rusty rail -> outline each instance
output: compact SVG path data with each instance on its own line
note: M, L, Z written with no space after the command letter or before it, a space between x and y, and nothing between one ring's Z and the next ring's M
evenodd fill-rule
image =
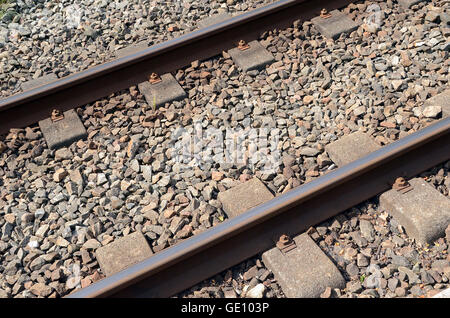
M282 233L293 237L306 229L390 188L398 176L409 178L450 158L450 117L403 138L345 166L341 167L252 209L243 214L226 221L202 233L164 250L139 263L72 294L67 297L167 297L184 290L195 284L274 246L277 239Z
M175 71L189 64L193 61L212 57L226 50L236 46L240 40L250 41L258 38L263 32L277 28L284 28L290 26L297 19L307 19L320 14L320 9L325 8L332 10L346 5L356 0L282 0L272 4L247 12L217 24L186 34L182 36L148 48L138 52L63 78L48 84L0 100L0 134L7 132L11 128L20 128L37 122L50 116L52 109L57 108L64 111L90 103L116 92L147 80L149 75L154 72L161 74Z

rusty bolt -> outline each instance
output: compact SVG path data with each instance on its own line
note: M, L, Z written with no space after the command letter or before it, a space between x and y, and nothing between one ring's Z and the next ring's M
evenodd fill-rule
M153 72L150 76L149 81L150 83L154 84L162 81L161 80L161 79L157 73Z
M291 242L291 238L288 236L284 234L282 235L281 235L277 243L277 246L281 248L288 246Z
M242 51L248 49L249 47L249 46L246 42L245 40L240 40L238 43L238 49Z
M320 13L320 17L325 19L331 17L331 16L330 12L329 14L326 8L323 8Z
M276 247L284 254L294 249L295 249L296 245L294 241L287 235L284 234L280 236L276 244Z
M53 109L52 112L52 116L55 117L60 116L62 115L61 111L57 109Z
M61 120L64 118L64 115L61 111L57 109L53 109L51 115L51 120L54 122Z
M402 177L397 177L392 187L393 189L398 191L402 193L406 193L412 190L412 188L410 184L408 183L406 179Z
M408 183L405 178L401 177L398 177L395 181L395 185L401 187L407 186L408 184Z
M284 245L286 245L290 240L290 238L286 235L283 234L280 238L280 242Z

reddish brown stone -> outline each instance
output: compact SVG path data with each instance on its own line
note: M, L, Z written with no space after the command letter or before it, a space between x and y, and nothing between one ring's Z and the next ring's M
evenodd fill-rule
M96 282L104 278L103 277L98 271L96 271L91 275L89 276L92 282Z
M176 213L174 209L172 208L167 208L164 212L164 217L167 219L169 219L173 217Z
M380 123L380 126L388 128L395 128L396 126L396 124L391 122L385 121L384 121Z
M81 288L84 288L88 286L92 283L91 279L88 277L87 277L81 280Z
M224 176L223 172L216 171L212 171L211 174L211 178L216 181L218 181L222 180Z
M52 292L53 290L51 287L46 285L42 283L35 283L30 289L31 292L35 295L41 297L45 297L49 296Z

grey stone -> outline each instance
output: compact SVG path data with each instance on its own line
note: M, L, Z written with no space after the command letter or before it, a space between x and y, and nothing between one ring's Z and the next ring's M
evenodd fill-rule
M96 258L103 272L107 276L109 276L143 260L151 256L153 253L144 236L141 232L136 232L120 238L113 242L96 250Z
M174 234L176 233L187 223L186 220L180 217L176 216L175 215L172 219L171 224L169 228L170 231Z
M69 159L73 157L73 153L67 148L64 147L64 148L59 149L55 151L55 159L58 160L65 160Z
M362 291L362 286L360 282L358 281L351 281L353 282L349 282L347 286L348 291L352 293L358 293Z
M376 264L373 264L369 265L366 269L366 274L380 273L380 267Z
M55 73L50 73L41 77L22 83L21 86L22 90L25 91L33 89L38 87L52 82L58 80L58 78Z
M379 298L379 294L378 294L377 290L373 289L365 289L361 294L361 295L368 296L368 298Z
M442 12L440 15L441 25L442 23L445 27L446 26L450 25L450 13L448 12Z
M331 143L325 146L325 149L332 161L338 166L343 166L351 162L361 158L369 154L374 151L378 150L381 147L367 134L359 131L342 137L338 140Z
M450 266L450 261L446 260L434 260L432 264L432 268L433 270L437 270L441 272L445 269L443 268Z
M52 204L57 204L65 200L66 198L64 194L62 193L58 193L57 195L53 197L50 201Z
M423 107L424 111L428 107L440 107L442 112L442 118L449 117L450 115L450 89L447 89L441 93L430 98L425 101Z
M374 239L375 232L373 226L370 221L366 220L360 220L360 229L363 237L367 239L371 243Z
M357 265L360 267L365 267L369 265L369 261L368 261L367 257L366 257L360 253L357 256Z
M365 278L364 283L365 288L369 289L374 288L378 288L380 287L382 275L380 271L379 271L372 274Z
M358 275L359 273L359 269L354 263L350 263L352 264L347 265L346 270L350 277L353 277Z
M395 290L395 294L399 297L404 297L406 294L406 289L402 287L397 287Z
M31 263L30 266L29 266L32 271L39 270L45 263L45 262L44 258L40 257L36 257Z
M85 26L84 28L84 32L83 33L85 36L93 38L97 36L97 31L89 26Z
M399 255L392 255L391 260L392 258L392 264L396 265L397 266L410 267L411 265L409 261L404 257Z
M300 154L306 156L316 156L320 151L317 149L309 147L304 147L300 149Z
M264 284L260 283L261 284L258 284L247 292L246 297L249 298L263 298L266 288Z
M360 232L355 231L350 233L352 239L359 247L363 247L367 245L367 240L361 236Z
M121 58L141 51L149 47L148 43L147 41L143 41L134 45L128 46L118 50L114 53L117 58Z
M83 124L74 110L71 110L64 112L64 119L54 122L49 118L39 121L39 125L47 144L50 149L56 149L61 147L68 146L74 142L81 139L85 139L87 136L86 130Z
M262 256L265 266L272 271L275 277L279 283L285 295L290 298L318 298L323 291L328 287L335 288L344 288L345 281L340 272L333 263L308 235L305 233L293 238L296 244L296 248L284 254L276 247L262 254Z
M0 298L8 298L8 296L9 296L7 292L2 289L0 289Z
M257 41L252 41L248 43L249 47L248 49L242 51L237 48L229 49L228 53L239 68L240 67L243 71L258 70L264 68L268 64L274 63L274 57Z
M259 179L256 177L246 182L238 185L228 190L218 194L218 199L222 204L223 209L229 218L239 215L254 207L272 199L274 196Z
M140 169L140 166L138 160L134 159L133 159L130 164L130 168L136 172L139 173Z
M93 250L97 249L101 246L100 242L99 242L95 239L90 239L83 244L83 248L86 249Z
M224 21L232 17L230 14L225 12L226 13L219 13L206 18L199 21L198 23L198 27L201 28L205 28Z
M187 96L184 90L179 84L172 74L168 73L161 76L161 82L154 84L152 84L148 81L143 82L138 85L139 91L144 95L147 102L149 106L153 107L157 107L162 106L166 103L183 99Z
M399 283L399 280L396 278L390 278L388 281L388 288L393 292L395 292L395 290L397 287Z
M399 237L399 236L395 235L394 237L393 235L392 242L401 247L402 246L403 246L405 242L406 241Z
M97 174L97 185L102 185L108 182L108 180L105 174L104 173L101 173Z
M67 279L65 287L69 290L73 289L79 285L81 281L81 277L77 276L72 276Z
M401 80L392 80L391 83L393 87L394 91L396 91L400 88L403 83L403 81Z
M9 246L8 245L6 242L0 241L0 252L2 253L7 250Z
M152 174L152 170L151 166L141 166L141 171L143 176L146 181L151 182Z
M380 204L383 209L394 217L405 229L408 235L421 243L431 243L436 239L445 235L445 230L450 222L450 200L421 178L415 178L409 181L413 189L408 192L403 194L393 189L383 193L380 197Z
M47 224L43 224L45 225L40 226L36 232L35 235L39 237L45 237L45 234L46 236L48 229L49 231L49 225Z
M325 36L329 38L336 39L343 33L350 33L358 28L359 24L351 19L346 15L338 10L334 10L330 12L331 17L325 19L319 16L312 19L311 21L319 31L321 33Z
M409 283L412 284L418 283L420 282L419 277L418 275L414 273L411 269L407 268L408 267L399 266L398 269L399 272L402 272L406 274L408 278Z
M422 283L427 284L433 284L435 282L432 276L432 275L425 271L422 271L421 274L420 279Z
M422 113L424 117L431 118L435 118L439 116L437 115L440 115L442 111L442 107L440 106L427 106L423 109Z

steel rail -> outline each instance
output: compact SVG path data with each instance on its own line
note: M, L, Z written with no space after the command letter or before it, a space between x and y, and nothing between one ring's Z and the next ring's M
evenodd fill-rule
M63 111L88 104L113 93L147 80L152 71L161 74L175 71L188 65L193 61L212 57L226 50L236 46L237 42L242 39L248 41L256 39L264 32L278 28L287 28L297 19L308 19L319 14L322 7L330 10L342 7L357 0L282 0L247 12L211 26L197 30L174 39L155 45L136 53L99 65L78 73L64 77L51 83L22 92L0 100L0 134L6 133L11 128L20 128L37 122L50 116L52 109L56 108Z
M195 284L274 246L276 240L281 234L296 235L321 222L390 188L396 178L402 176L409 178L440 163L450 159L450 117L405 137L347 165L330 172L212 228L162 251L141 262L85 288L75 292L67 297L167 297L184 290Z

